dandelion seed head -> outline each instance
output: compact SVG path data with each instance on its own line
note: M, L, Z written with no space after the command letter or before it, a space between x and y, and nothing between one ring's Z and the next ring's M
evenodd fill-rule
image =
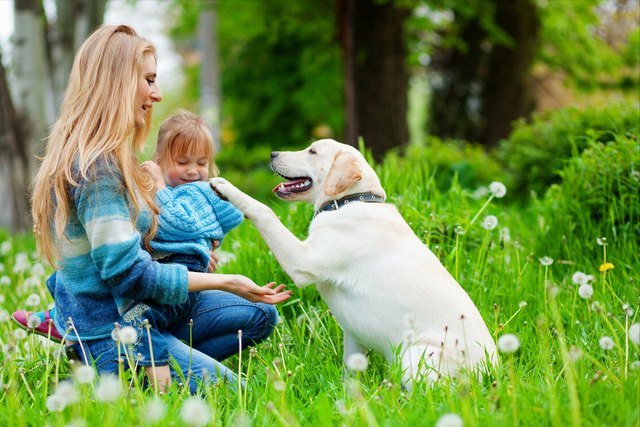
M275 381L273 385L275 390L279 391L280 392L284 391L286 387L286 384L282 381Z
M485 218L481 225L484 228L488 230L493 230L498 224L498 219L494 215L490 215L486 217Z
M62 381L57 384L56 390L56 394L63 398L66 406L76 403L79 399L79 394L77 390L71 381Z
M605 245L606 241L606 238L602 237L603 238L596 238L597 244L601 246Z
M510 232L509 228L505 227L501 229L500 228L499 235L500 239L505 243L509 243L510 241Z
M3 241L1 245L0 243L0 255L6 256L7 255L11 252L12 246L12 242L9 240L5 240L7 241Z
M628 333L629 339L637 345L640 345L640 323L635 323L630 326Z
M358 372L363 372L367 369L368 363L367 357L363 354L357 352L350 355L347 360L347 365L348 369Z
M604 307L600 302L596 301L594 301L591 306L591 309L595 311L596 313L600 313L599 314L604 312Z
M10 314L7 310L3 309L1 310L0 311L0 323L6 322L10 320Z
M34 276L39 277L43 277L47 274L46 273L45 269L42 263L39 262L34 264L33 265L31 269L31 275Z
M454 232L458 235L462 235L464 234L464 230L461 226L457 226L456 228L455 226Z
M145 420L150 423L155 423L164 419L166 414L166 403L156 396L146 403L145 416Z
M25 288L30 289L38 287L40 284L40 280L36 277L29 277L24 280L23 285Z
M92 366L86 365L80 365L75 371L75 377L77 382L81 384L88 384L94 381L96 375L95 371Z
M636 360L630 364L630 368L634 370L640 370L640 361Z
M594 275L586 275L587 281L587 283L590 283L594 281L595 279Z
M483 186L481 186L474 191L473 196L475 199L479 199L483 198L489 193L489 189L487 187Z
M96 397L99 401L107 403L112 402L118 399L122 392L122 387L120 382L117 376L111 375L102 375L100 379L96 388Z
M570 350L569 351L569 358L574 362L575 362L581 357L583 353L581 349L575 346L571 346Z
M611 338L607 336L603 336L599 341L599 344L602 349L607 350L611 350L614 346L614 342Z
M187 424L193 426L202 426L208 423L211 416L211 412L207 405L198 397L189 397L184 402L180 411L180 418Z
M582 285L587 284L587 276L586 274L579 271L577 271L573 274L572 279L573 283L577 285Z
M462 418L458 414L448 413L439 418L436 423L434 427L463 427L464 423Z
M502 352L507 353L512 353L518 350L520 346L520 342L517 336L513 334L505 334L500 337L497 342L498 349Z
M9 276L3 275L5 276L0 277L0 285L5 286L10 286L11 284L11 280Z
M138 340L138 331L134 328L130 326L125 326L120 330L119 335L120 341L125 345L131 345L135 344Z
M545 257L539 258L540 263L544 266L548 266L552 264L553 263L553 259L547 256L543 256Z
M528 305L527 302L523 301L522 300L519 304L519 308L523 308L527 306Z
M507 191L506 187L502 183L498 182L493 182L489 185L489 189L493 195L497 198L501 198L505 196Z
M26 338L27 334L23 329L15 329L13 335L14 333L14 338L17 340L22 340Z
M29 256L25 253L22 252L17 254L16 253L14 265L13 269L14 273L21 273L28 270L30 267L30 263L28 257Z
M585 299L589 299L591 298L593 294L593 290L592 286L587 284L582 284L578 289L578 294L581 298Z
M48 397L46 401L46 405L47 409L51 412L62 412L64 409L66 405L64 399L64 398L57 394L53 394Z
M35 329L38 328L41 324L42 322L39 316L33 314L28 318L27 322L27 326L31 329Z
M29 295L24 303L28 306L35 306L39 305L41 301L41 297L37 294L34 293L34 294Z

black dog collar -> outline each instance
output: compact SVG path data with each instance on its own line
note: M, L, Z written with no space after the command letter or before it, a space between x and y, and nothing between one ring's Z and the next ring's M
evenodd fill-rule
M372 193L366 192L364 193L358 193L346 196L338 200L331 200L326 202L315 212L314 217L320 213L328 211L333 211L337 210L350 203L354 202L377 203L384 203L384 199L381 197Z

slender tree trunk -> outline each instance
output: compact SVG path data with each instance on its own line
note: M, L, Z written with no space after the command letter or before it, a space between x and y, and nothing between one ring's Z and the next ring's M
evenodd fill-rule
M198 35L202 52L202 60L200 68L200 113L211 129L217 149L221 149L220 138L220 107L221 103L220 94L220 85L218 59L217 28L217 16L215 8L215 2L211 0L205 0L202 5L199 16Z
M60 1L69 1L75 3L75 47L79 47L90 34L94 30L101 25L102 25L106 8L107 0L57 0Z
M431 103L430 133L443 138L458 138L480 143L489 148L510 134L512 122L521 117L528 117L535 108L535 98L531 82L531 69L538 45L540 23L535 4L532 0L492 0L496 7L494 20L514 41L509 45L493 45L489 42L487 33L481 28L477 20L462 22L463 27L460 36L467 48L442 51L435 53L433 67L437 74L434 79Z
M29 230L30 219L28 198L29 156L26 149L27 148L26 127L14 107L8 86L5 70L2 64L2 56L0 51L0 207L0 227L9 227L13 232Z
M28 122L29 133L28 144L28 151L31 155L40 156L44 154L45 140L49 126L53 124L55 111L46 47L47 40L46 35L47 23L41 1L37 0L21 0L14 2L15 12L15 30L14 34L13 63L15 79L15 105L23 119ZM35 172L36 162L30 162L31 173Z
M338 22L344 57L345 91L347 124L346 131L346 142L354 147L358 145L357 137L362 136L367 147L371 149L375 159L380 160L388 149L406 144L409 140L407 117L408 101L407 97L408 79L403 24L409 13L408 10L395 6L393 2L381 3L375 0L339 0L337 7Z

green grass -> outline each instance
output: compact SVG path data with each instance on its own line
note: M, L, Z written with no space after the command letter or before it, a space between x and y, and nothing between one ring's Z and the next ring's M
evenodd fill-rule
M639 320L640 247L636 224L624 227L609 218L598 225L598 235L585 231L595 228L590 217L571 216L559 206L534 198L525 206L507 205L508 198L491 200L472 225L471 221L490 197L477 198L454 182L446 193L437 188L428 167L403 168L402 162L390 160L376 169L390 198L419 237L428 245L476 303L492 335L515 334L522 344L515 353L501 355L500 363L479 381L464 374L455 379L443 379L432 387L419 383L411 393L402 392L400 366L387 364L379 355L369 354L369 368L350 381L342 381L342 331L313 287L296 290L249 221L244 223L227 236L221 251L232 255L220 271L246 274L259 284L276 281L294 289L294 298L279 306L283 321L268 341L224 362L235 371L240 370L248 385L239 393L221 383L204 386L204 400L212 414L208 426L261 425L433 426L444 413L460 414L466 426L638 426L640 390L639 349L627 336L628 327ZM55 380L71 377L72 368L64 358L57 363L53 349L31 336L17 341L13 324L5 319L10 312L23 307L29 294L36 293L43 298L37 309L43 309L52 301L44 286L44 277L34 276L33 268L20 272L14 270L16 255L22 252L35 262L33 237L11 236L0 230L0 242L12 242L0 256L2 273L0 320L1 359L0 426L108 426L187 425L179 415L187 396L175 386L170 396L162 396L159 407L165 409L163 417L155 422L148 412L159 414L154 394L134 386L110 404L96 398L97 383L78 386L79 399L60 412L50 412L45 404L55 387ZM294 234L303 239L313 212L311 206L271 202L278 215ZM594 275L593 296L588 302L579 296L571 275L577 271ZM499 225L489 232L480 225L486 215L496 215ZM614 347L606 351L598 344L603 335L613 339ZM546 268L538 260L546 255L555 261ZM616 267L605 272L598 270L605 263L605 259ZM500 239L500 229L509 228L509 239ZM605 308L601 313L590 306L595 300ZM599 246L595 237L606 237L606 246ZM623 311L622 304L627 302L634 314ZM465 234L455 233L460 226ZM528 304L520 309L521 300Z

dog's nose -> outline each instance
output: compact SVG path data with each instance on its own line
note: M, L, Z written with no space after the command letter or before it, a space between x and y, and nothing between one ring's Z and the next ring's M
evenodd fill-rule
M275 152L275 151L271 153L271 158L272 160L276 158L279 154L279 152Z

